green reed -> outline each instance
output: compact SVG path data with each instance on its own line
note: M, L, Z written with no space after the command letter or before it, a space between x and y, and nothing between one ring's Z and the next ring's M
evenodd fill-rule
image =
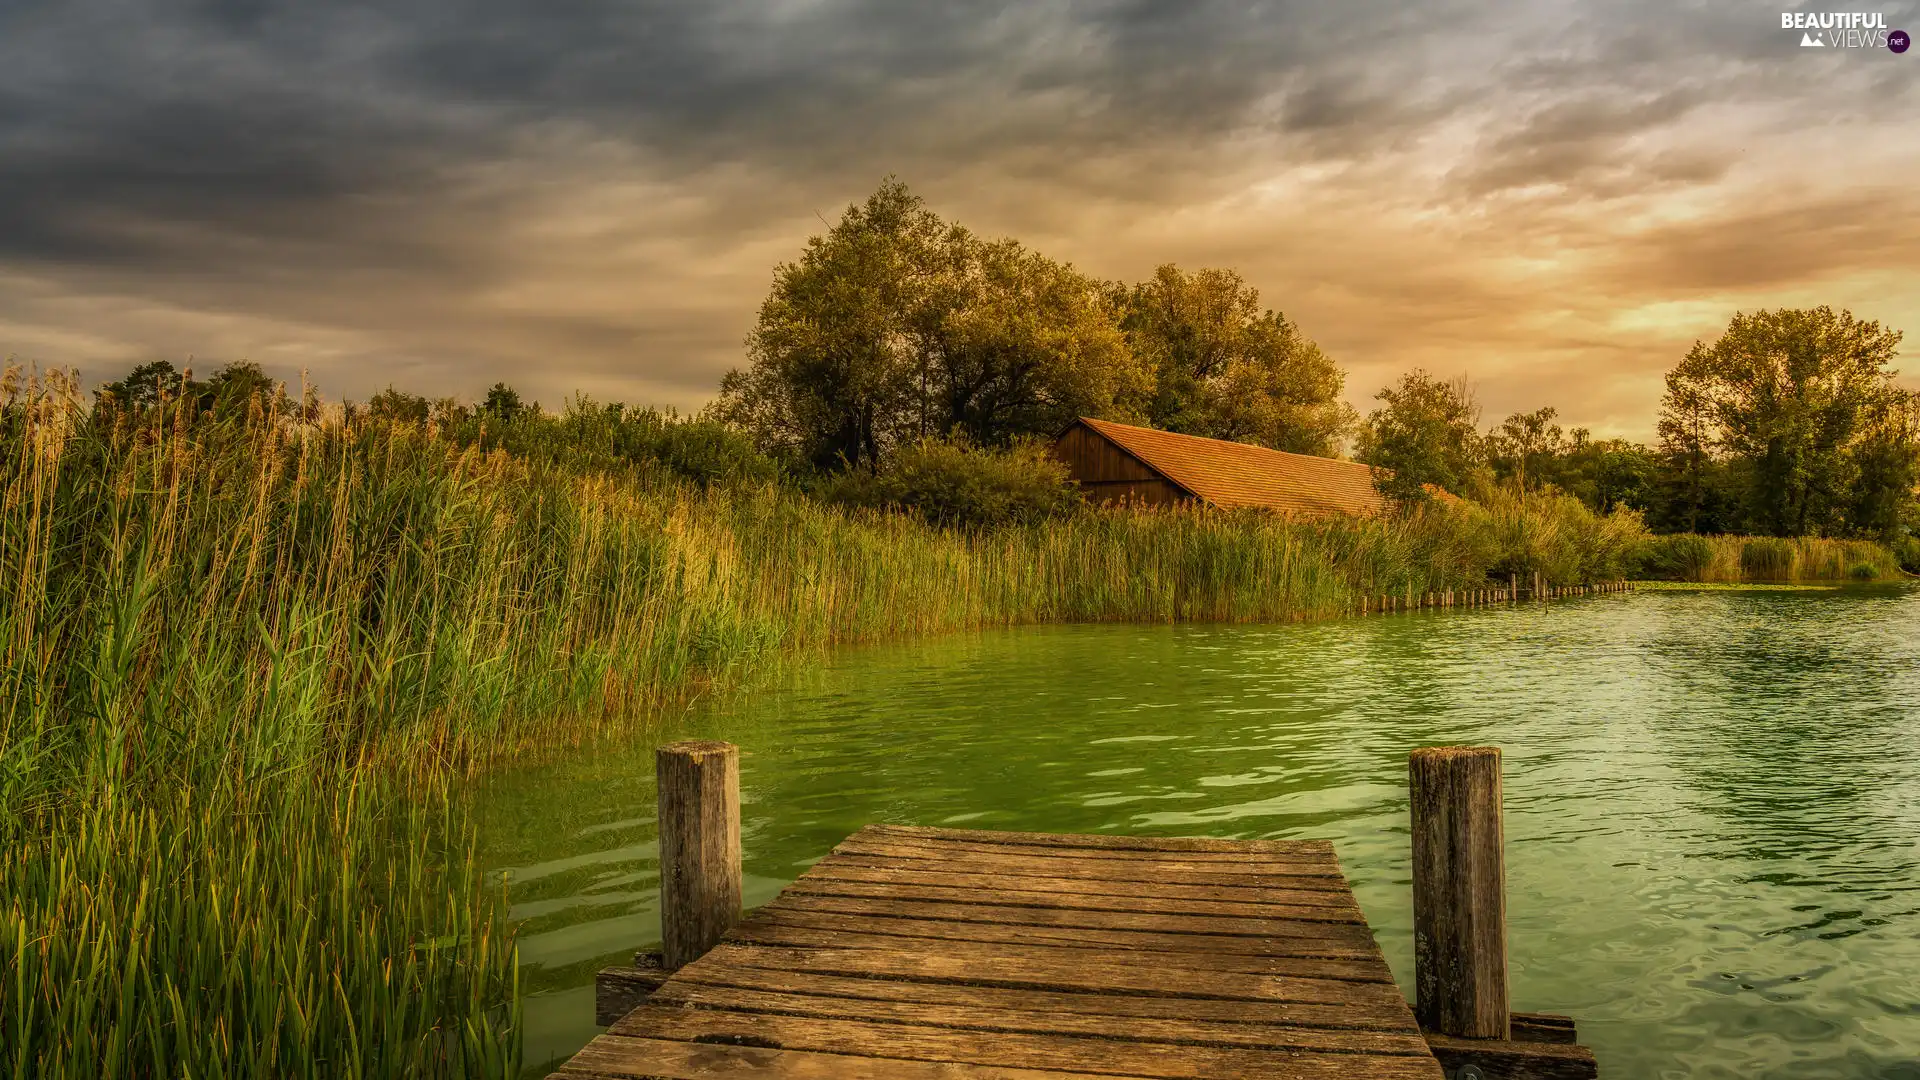
M1100 511L983 532L945 531L903 514L840 511L755 474L703 489L627 463L578 418L524 418L520 453L423 426L364 421L302 403L209 419L176 404L129 415L85 408L71 379L27 382L14 370L0 389L0 943L12 973L0 988L0 1069L13 1076L512 1076L518 1066L515 957L501 896L478 879L468 829L442 791L445 779L516 752L641 723L655 706L768 659L842 642L1065 620L1294 620L1353 612L1365 596L1482 587L1492 575L1539 570L1558 583L1623 576L1646 535L1632 514L1597 516L1567 497L1502 495L1405 516L1314 522L1200 510Z
M1648 577L1701 583L1891 581L1905 578L1894 552L1880 544L1865 540L1813 537L1781 538L1680 534L1648 538L1642 545L1640 573Z

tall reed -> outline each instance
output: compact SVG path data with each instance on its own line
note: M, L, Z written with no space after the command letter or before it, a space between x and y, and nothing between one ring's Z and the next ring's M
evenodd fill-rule
M1891 581L1905 576L1893 551L1872 541L1814 537L1780 538L1677 534L1650 538L1641 545L1639 574L1646 577L1706 583L1785 582Z
M1557 582L1619 576L1644 532L1630 513L1599 518L1563 496L1495 498L1404 517L1313 522L1199 510L1097 511L983 532L944 531L902 514L838 511L745 470L731 484L697 487L622 466L612 444L576 459L557 420L540 452L514 454L422 426L357 420L303 403L208 419L179 404L130 414L87 410L71 380L25 381L14 371L0 394L0 933L14 975L0 982L0 1066L15 1076L509 1076L515 1069L514 954L499 898L476 880L467 827L434 792L440 779L515 751L633 722L658 703L771 656L857 640L1056 620L1291 620L1353 611L1361 596L1478 587L1490 573L1539 570Z

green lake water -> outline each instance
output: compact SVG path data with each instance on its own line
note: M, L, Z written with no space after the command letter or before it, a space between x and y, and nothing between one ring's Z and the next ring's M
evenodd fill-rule
M873 821L1041 831L1332 839L1402 987L1412 978L1405 757L1422 744L1491 744L1504 747L1511 975L1515 1008L1573 1014L1609 1078L1920 1078L1920 590L1885 588L1821 592L1646 592L1524 607L1351 619L1301 626L1079 626L1032 628L837 651L816 664L695 704L658 738L721 737L741 744L747 904L761 904L857 827ZM529 1061L562 1058L593 1035L591 973L658 941L652 743L594 750L496 775L476 792L486 865L508 874L528 987Z

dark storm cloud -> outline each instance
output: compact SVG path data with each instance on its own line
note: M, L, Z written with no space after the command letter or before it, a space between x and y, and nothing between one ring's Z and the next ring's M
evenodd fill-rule
M1077 155L1177 144L1192 148L1269 118L1281 129L1351 128L1353 137L1375 137L1428 116L1358 78L1359 56L1394 5L1112 3L1063 5L848 3L526 3L501 0L388 4L265 2L152 5L84 0L19 8L5 18L0 90L8 168L0 181L0 250L9 255L92 261L165 256L179 235L144 236L141 221L212 224L246 235L352 232L354 245L394 233L389 199L447 183L449 169L518 155L523 141L553 123L643 149L647 166L669 177L741 160L795 174L868 180L887 169L870 151L881 147L904 162L950 163L1044 147L1066 172ZM1276 94L1281 104L1270 118L1255 113Z
M1771 13L1740 4L1238 3L833 0L564 2L14 0L0 17L0 348L54 363L113 364L141 350L240 351L315 367L332 390L360 393L399 374L466 391L497 377L526 378L548 400L575 386L697 403L732 362L772 265L882 176L895 172L963 222L1032 239L1106 277L1136 274L1165 259L1237 264L1370 379L1444 341L1466 354L1585 339L1527 321L1556 304L1641 304L1626 279L1672 283L1684 262L1704 281L1785 280L1806 242L1669 230L1670 256L1635 248L1603 208L1732 184L1759 154L1754 140L1815 118L1876 133L1917 106L1914 71L1872 58L1799 56ZM1594 279L1489 269L1517 252L1597 266ZM1743 220L1771 223L1778 207L1753 205Z

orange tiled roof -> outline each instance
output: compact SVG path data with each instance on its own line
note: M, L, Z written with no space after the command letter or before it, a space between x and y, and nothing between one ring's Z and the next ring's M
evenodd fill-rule
M1082 417L1080 421L1171 481L1201 499L1222 507L1261 507L1303 516L1366 515L1381 512L1388 504L1374 487L1371 468L1363 463L1283 452L1255 445L1187 435Z

